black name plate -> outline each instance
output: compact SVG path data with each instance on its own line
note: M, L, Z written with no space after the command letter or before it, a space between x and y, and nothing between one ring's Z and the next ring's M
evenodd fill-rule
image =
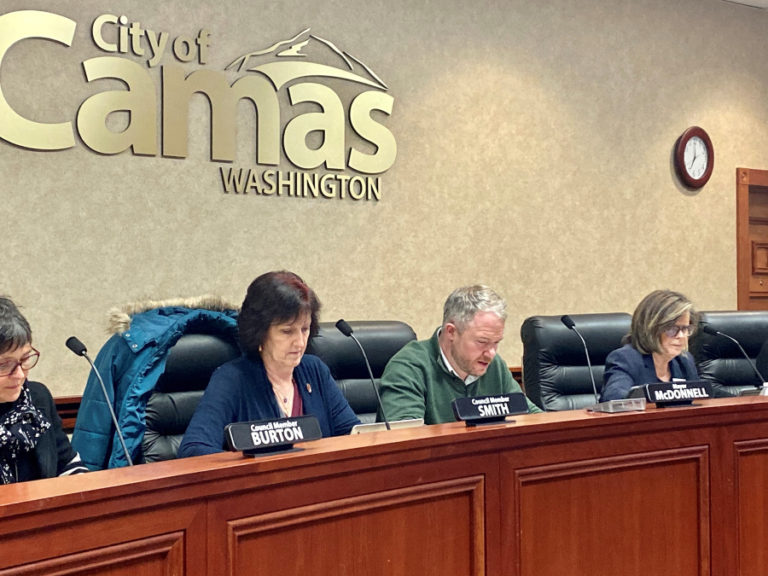
M652 383L647 384L643 386L647 402L655 403L658 406L663 406L691 404L694 400L712 398L712 388L710 382L702 380L694 381L679 381Z
M528 405L523 393L510 393L501 395L460 398L455 399L452 403L453 410L457 420L465 421L468 426L503 421L509 415L528 413Z
M248 455L290 449L294 443L320 439L322 435L318 420L313 416L301 416L301 417L233 423L225 426L225 434L230 450L243 452Z

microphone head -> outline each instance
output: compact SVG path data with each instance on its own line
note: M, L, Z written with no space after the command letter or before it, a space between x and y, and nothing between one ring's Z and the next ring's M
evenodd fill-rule
M573 329L575 327L575 323L569 315L563 315L561 318L561 322L569 329Z
M719 335L719 332L707 324L703 324L702 323L701 328L703 332L712 335Z
M340 319L335 325L338 330L344 335L348 337L352 335L353 331L352 327L344 319Z
M76 336L72 336L66 340L66 347L74 353L79 356L84 356L88 353L86 347Z

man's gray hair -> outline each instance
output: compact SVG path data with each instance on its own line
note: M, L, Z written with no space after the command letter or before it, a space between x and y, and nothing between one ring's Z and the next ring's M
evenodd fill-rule
M490 312L495 314L504 321L507 317L506 302L495 291L485 285L474 285L458 288L451 293L444 304L443 325L451 323L463 330L478 312Z

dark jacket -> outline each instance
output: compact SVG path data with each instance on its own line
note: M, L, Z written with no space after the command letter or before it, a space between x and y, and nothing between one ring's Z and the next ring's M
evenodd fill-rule
M40 411L51 424L50 428L40 437L33 451L35 466L19 467L19 482L44 478L51 478L66 474L85 472L86 468L80 464L80 460L63 429L61 420L56 409L55 403L49 390L41 383L27 380L26 384L30 392L31 403ZM4 414L13 407L14 403L0 404L0 415Z
M221 452L225 447L224 427L230 423L282 418L282 413L276 399L262 362L244 356L224 364L215 370L198 407L187 429L179 450L179 458ZM304 355L293 372L303 404L304 414L317 417L323 437L348 434L353 426L360 422L332 378L328 367L318 358L312 355Z
M601 396L601 401L626 398L631 387L660 381L656 374L652 354L642 354L631 344L627 344L620 348L613 351L607 356L604 377L604 385ZM697 380L699 379L696 367L691 355L686 351L669 361L671 379Z

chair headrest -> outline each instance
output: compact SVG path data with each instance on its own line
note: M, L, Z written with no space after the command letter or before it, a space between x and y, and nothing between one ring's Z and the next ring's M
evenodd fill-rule
M583 344L576 334L562 323L561 316L534 316L526 319L521 327L521 338L525 347L531 350L546 350L552 363L564 365L581 365L586 363ZM628 313L596 313L594 314L574 314L570 316L579 332L584 337L593 363L604 364L607 355L620 346L621 338L630 331L631 317Z
M368 378L365 362L357 345L351 337L345 336L335 327L335 323L320 323L317 336L309 342L307 353L316 355L329 367L335 380L355 378ZM374 377L379 378L390 358L406 343L417 338L412 328L403 322L395 321L350 321L353 332L366 352Z
M768 311L713 311L700 313L699 322L734 338L739 342L750 357L754 359L758 354L763 344L768 338ZM691 349L698 361L710 358L744 358L737 346L722 336L706 334L700 328L691 339Z
M166 363L165 370L157 382L156 390L163 392L169 392L195 390L204 390L207 385L211 375L218 366L241 355L240 351L236 343L217 335L209 334L185 334L170 348Z
M768 339L768 311L714 311L700 313L700 327L690 339L689 346L696 362L699 375L705 379L733 394L737 394L741 389L756 386L762 382L755 373L752 363L744 357L738 346L726 337L713 334L707 334L701 329L703 324L734 338L739 342L748 356L755 361L760 371L764 368L761 361L757 359L764 342Z
M593 403L595 399L592 387L592 376L598 389L602 387L605 360L610 352L620 347L623 336L630 332L631 316L625 313L600 313L596 314L574 314L570 316L575 326L586 342L592 367L592 375L587 364L584 345L579 337L561 321L562 316L534 316L526 319L521 327L521 337L524 345L523 364L523 384L530 399L545 410L560 410L580 408Z

